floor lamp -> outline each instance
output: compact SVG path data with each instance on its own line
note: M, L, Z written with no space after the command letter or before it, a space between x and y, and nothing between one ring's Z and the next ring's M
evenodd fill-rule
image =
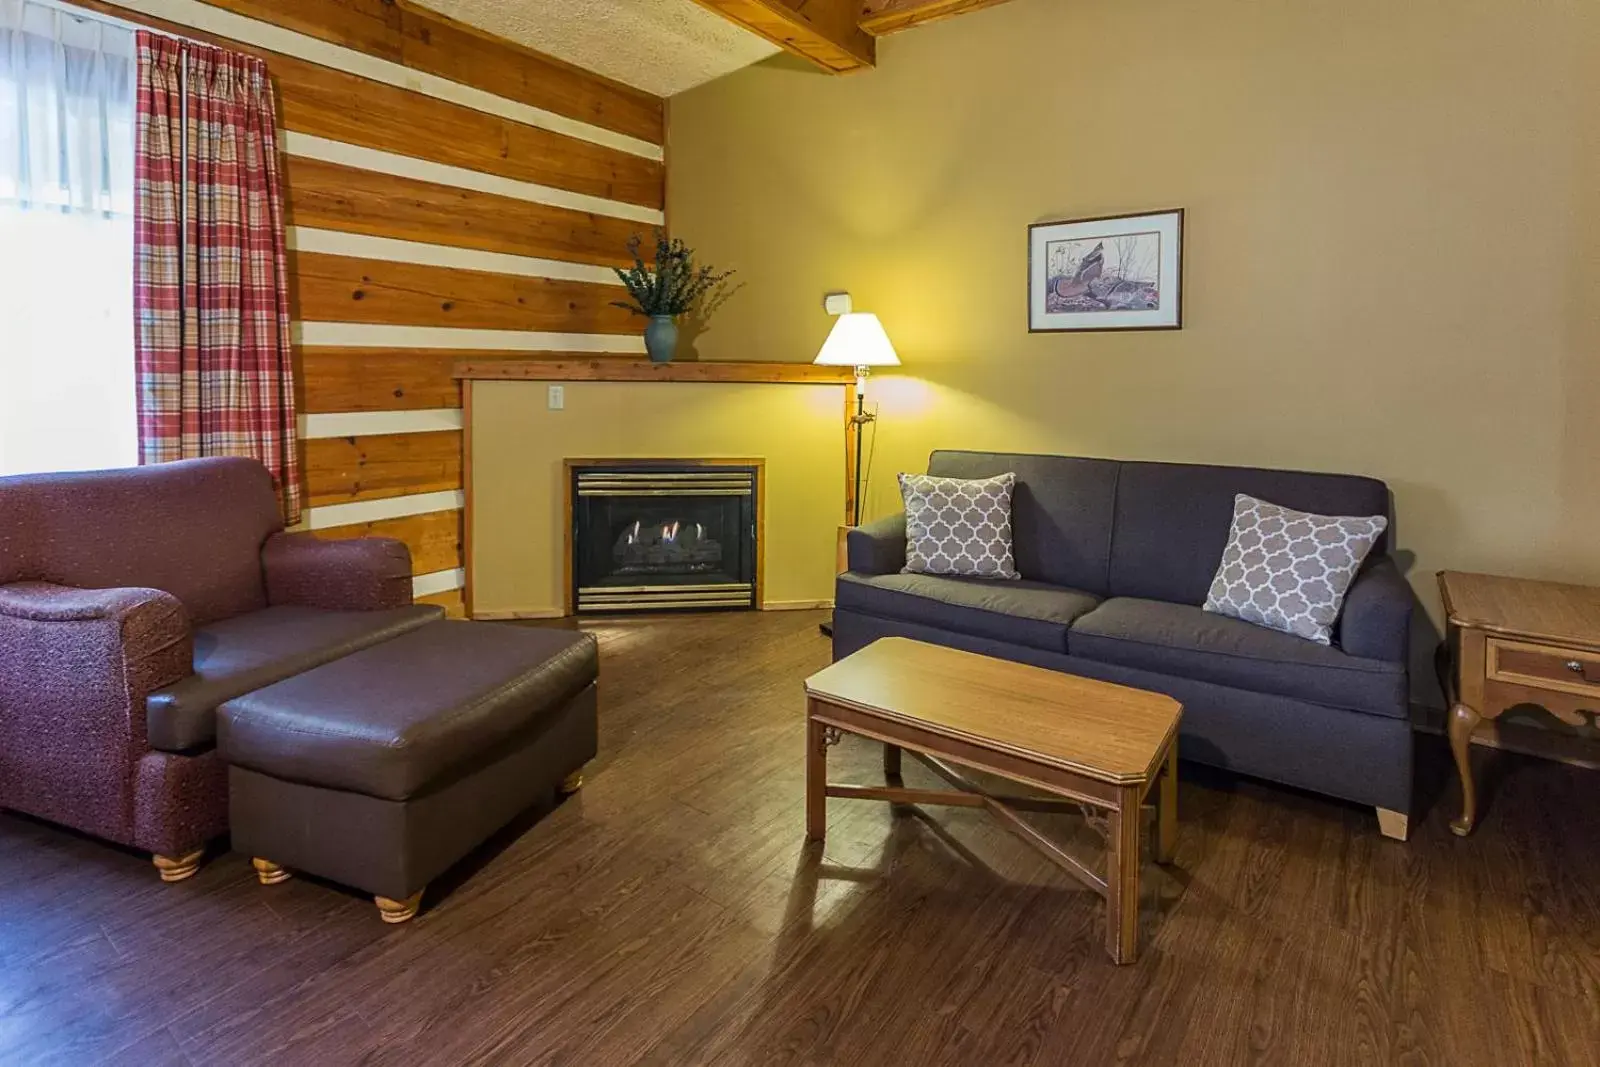
M849 524L853 527L861 524L863 505L863 472L864 464L863 437L866 424L875 420L877 415L866 412L864 404L865 381L873 367L901 365L897 355L877 316L871 313L848 312L838 316L814 363L818 365L854 367L856 410L850 421L850 430L855 436L854 463L849 473L853 480L854 490ZM821 625L822 632L831 636L831 621Z

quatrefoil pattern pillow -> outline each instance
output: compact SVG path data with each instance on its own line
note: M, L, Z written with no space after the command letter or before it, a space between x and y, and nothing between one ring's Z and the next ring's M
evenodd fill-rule
M905 507L907 558L903 572L1002 579L1017 579L1013 553L1011 507L1016 475L1009 473L988 479L972 480L901 473L898 477Z
M1282 507L1242 494L1236 495L1231 533L1203 609L1328 645L1346 593L1361 564L1388 524L1386 517L1323 516Z

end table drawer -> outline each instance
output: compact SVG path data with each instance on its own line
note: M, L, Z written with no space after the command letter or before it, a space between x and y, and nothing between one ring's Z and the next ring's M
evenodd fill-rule
M1570 649L1490 638L1487 642L1488 660L1488 676L1494 680L1581 695L1600 697L1600 652Z

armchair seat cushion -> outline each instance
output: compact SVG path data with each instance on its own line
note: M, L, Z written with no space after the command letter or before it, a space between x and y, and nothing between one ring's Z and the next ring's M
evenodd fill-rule
M1086 659L1262 693L1279 695L1326 706L1398 718L1407 714L1407 678L1405 664L1348 655L1337 646L1328 646L1186 605L1134 598L1110 598L1072 624L1068 652Z
M269 607L194 629L194 674L151 694L146 701L148 741L154 749L181 753L213 745L216 735L216 709L225 702L420 627L442 617L442 609L424 604L377 611L331 611L288 605Z
M836 588L837 608L1057 652L1067 652L1068 630L1074 620L1096 608L1100 598L1077 590L1028 580L999 580L911 574L862 574L848 572L839 576Z

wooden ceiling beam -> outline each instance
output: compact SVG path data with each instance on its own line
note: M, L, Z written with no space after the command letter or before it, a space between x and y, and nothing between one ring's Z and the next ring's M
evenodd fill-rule
M1004 2L1004 0L858 0L858 25L864 32L876 37L962 14Z
M843 73L871 67L875 64L875 40L856 22L863 0L695 0L702 6L714 11L785 49L833 73Z

